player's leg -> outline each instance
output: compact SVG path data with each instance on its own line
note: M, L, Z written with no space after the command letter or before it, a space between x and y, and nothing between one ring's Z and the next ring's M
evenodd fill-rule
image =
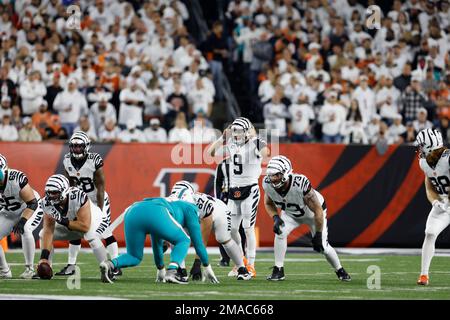
M102 218L102 210L96 206L91 203L91 224L89 230L82 237L87 241L92 250L94 255L99 263L104 262L107 258L107 252L105 247L101 239L101 231L103 231L102 226L103 221Z
M10 234L15 224L14 220L10 219L3 215L1 215L0 218L0 239L2 239ZM11 270L7 262L3 248L0 245L0 279L3 279L12 278L12 275Z
M111 213L110 202L108 194L105 191L105 196L103 210L104 217L102 218L106 219L107 225L108 223L108 228L103 232L102 236L105 241L106 247L106 248L111 259L113 259L117 257L119 253L118 244L112 232L109 227L111 224Z
M256 239L255 228L257 211L260 198L259 186L257 185L252 187L249 197L241 202L242 226L245 232L247 244L247 248L246 252L248 261L248 268L251 273L256 277L256 272L254 267L256 254Z
M324 212L324 216L322 232L322 245L324 249L323 254L328 262L333 268L339 280L344 281L351 281L351 277L342 266L339 258L334 248L329 244L328 239L328 231L326 215L326 209ZM314 237L316 230L316 226L313 220L309 225L312 236Z
M227 204L228 207L231 213L231 236L234 241L239 245L237 246L242 246L240 232L239 234L239 229L241 225L242 221L241 206L240 206L242 201L238 200L232 200L230 199ZM228 276L235 277L238 275L238 270L236 266L234 266L232 270L229 272Z
M284 222L284 226L282 228L282 233L279 235L275 234L274 241L274 252L275 264L272 271L271 275L267 277L267 280L275 281L279 281L284 280L284 262L287 249L287 239L290 233L301 224L290 216L282 212L281 214L281 218Z
M426 224L425 237L422 248L421 275L417 283L421 285L427 285L428 283L429 268L433 257L435 252L435 244L436 240L439 235L450 223L450 215L440 210L433 207L429 214Z
M24 279L32 279L35 273L34 270L34 262L36 247L33 231L40 225L43 219L43 211L40 203L38 207L33 214L28 220L24 227L24 232L21 237L22 239L22 247L24 255L25 261L25 270L20 277Z

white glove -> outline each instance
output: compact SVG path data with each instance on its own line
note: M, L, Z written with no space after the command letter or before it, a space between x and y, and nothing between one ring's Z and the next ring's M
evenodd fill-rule
M207 279L211 281L211 283L216 284L220 283L219 282L219 281L216 277L214 273L210 264L208 266L204 268L204 272L202 272L202 280L203 282Z
M157 275L155 283L156 282L165 282L165 278L166 272L165 268L161 269L158 269L157 271Z
M441 201L437 200L435 200L432 202L432 206L437 209L445 212L449 211L450 207L448 200Z

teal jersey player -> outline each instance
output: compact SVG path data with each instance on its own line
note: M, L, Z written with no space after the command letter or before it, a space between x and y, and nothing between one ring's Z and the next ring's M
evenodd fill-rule
M196 252L205 268L205 277L215 283L219 283L210 266L207 252L202 239L197 206L186 201L193 198L193 191L186 187L179 190L179 192L167 198L148 198L135 203L128 208L124 214L125 234L127 253L121 255L117 258L103 262L100 267L102 274L102 281L112 283L114 279L112 271L116 268L123 268L137 266L142 260L146 235L150 234L152 242L154 260L158 270L156 282L187 283L187 279L180 273L180 266L185 258L192 240ZM163 240L170 242L173 246L170 256L170 262L166 272L163 260Z

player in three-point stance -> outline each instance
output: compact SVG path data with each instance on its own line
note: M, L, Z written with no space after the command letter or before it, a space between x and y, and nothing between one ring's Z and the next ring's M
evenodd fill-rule
M262 171L261 165L264 158L269 157L269 150L265 142L259 138L255 136L253 126L249 120L243 117L239 117L224 131L223 135L208 148L208 152L213 157L223 144L225 144L226 152L229 156L230 170L229 182L230 186L228 194L229 198L228 203L231 213L231 233L234 241L241 247L241 238L239 232L241 223L246 235L247 241L247 246L246 250L247 260L246 266L252 277L256 276L255 264L256 248L256 240L255 227L257 211L260 198L260 194L258 182ZM236 267L230 272L229 276L237 276L237 269Z
M118 244L109 227L111 223L111 213L109 196L105 190L105 180L103 166L103 160L98 153L89 152L91 143L89 138L83 131L77 131L71 137L69 141L69 148L70 152L65 155L63 162L65 170L64 175L69 179L71 186L76 186L83 190L88 196L91 201L102 210L102 237L105 241L107 250L111 258L116 258L118 255ZM68 264L60 271L56 275L61 276L72 275L75 271L75 265L77 260L77 256L81 248L81 239L75 239L69 242ZM121 270L115 270L115 275L121 275Z
M340 281L349 281L352 279L342 266L335 250L328 242L327 238L328 234L326 214L327 209L324 198L319 192L312 188L310 181L306 176L293 173L291 163L289 159L283 156L275 156L269 162L267 168L267 175L263 181L263 188L265 192L264 202L267 213L273 218L275 235L274 244L275 264L271 275L267 277L267 280L278 281L285 279L284 270L284 261L287 248L287 238L291 231L303 224L309 225L312 236L312 245L314 250L325 255L326 259L334 269ZM279 214L277 208L282 209Z
M107 252L101 240L102 225L102 210L95 205L89 198L84 191L76 187L70 187L68 179L64 175L58 174L50 177L47 181L45 187L45 197L43 202L44 208L44 221L43 228L39 234L41 250L41 259L38 263L48 263L51 267L53 246L53 241L60 240L72 240L84 238L89 244L99 264L107 258Z
M8 168L7 159L2 155L0 155L0 239L8 235L13 231L17 234L21 234L22 240L23 251L25 259L25 270L19 277L23 279L31 279L34 275L35 240L32 232L40 225L43 216L42 205L39 194L31 187L25 174L20 171ZM12 278L11 270L6 260L4 252L0 245L0 279Z
M450 224L450 206L449 202L450 172L450 150L444 147L441 132L431 129L424 129L418 133L415 141L419 154L419 164L425 175L425 181L426 195L432 206L426 224L425 233L425 237L422 248L421 274L417 282L418 285L429 285L429 269L435 250L435 242L440 233Z

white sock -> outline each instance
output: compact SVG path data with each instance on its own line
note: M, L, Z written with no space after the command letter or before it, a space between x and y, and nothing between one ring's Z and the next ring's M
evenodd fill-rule
M280 268L284 266L284 261L287 248L287 238L282 238L275 236L274 242L274 246L275 266L279 268Z
M328 246L326 253L324 252L326 259L329 263L335 270L336 271L342 268L339 258L334 248L330 246Z
M107 246L106 249L108 252L111 259L114 259L118 257L119 253L118 245L117 242L114 242Z
M239 246L232 240L231 240L226 243L222 245L229 256L238 268L244 266L243 259L243 254L241 246Z
M77 245L69 244L69 245L68 264L75 265L77 260L78 253L79 253L81 249L81 245Z
M185 269L186 269L185 262L185 260L183 260L180 265L180 268Z
M105 248L102 242L98 238L89 241L89 244L92 249L95 256L98 262L100 263L106 260L107 260L107 253Z
M34 267L35 247L35 240L33 234L30 232L23 232L25 233L21 236L22 240L22 247L24 255L25 261L25 265L32 268Z
M241 240L242 242L241 237L239 231L241 220L238 216L234 215L235 216L231 216L232 222L233 223L230 225L234 226L231 230L231 236L234 241L237 245L242 247Z
M435 252L435 242L437 238L438 237L432 234L426 234L422 249L422 254L421 271L421 275L428 275L429 273L429 268L433 257Z
M243 229L245 230L246 239L247 255L248 262L250 265L254 265L255 261L256 251L256 240L255 229L253 225L252 227Z
M7 263L4 251L2 247L0 245L0 269L4 271L6 271L10 268L9 267Z

